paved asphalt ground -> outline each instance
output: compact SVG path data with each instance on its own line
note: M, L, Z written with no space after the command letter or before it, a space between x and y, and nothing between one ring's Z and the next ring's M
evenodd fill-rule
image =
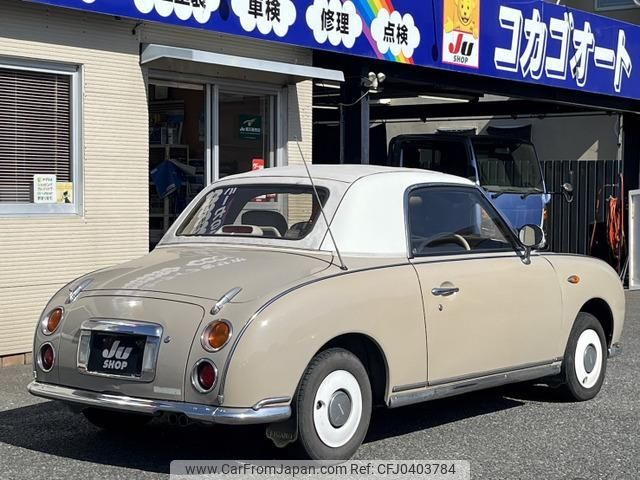
M606 382L601 393L595 400L584 403L565 403L544 386L512 386L392 411L380 411L375 414L365 444L358 453L359 459L465 459L471 462L472 478L494 479L577 480L597 479L640 480L640 294L629 294L628 313L623 337L624 354L609 363ZM141 433L133 436L120 437L101 432L59 404L33 398L25 390L31 376L30 367L0 368L0 478L63 478L67 479L108 478L167 478L171 459L216 459L280 458L281 454L264 437L259 428L171 427L164 423L153 423Z

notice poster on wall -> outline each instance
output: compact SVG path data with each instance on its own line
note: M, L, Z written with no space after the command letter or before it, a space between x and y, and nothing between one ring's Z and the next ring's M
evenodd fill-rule
M73 182L56 182L56 199L57 203L69 204L73 203Z
M33 175L33 203L39 204L56 203L56 175L47 174Z

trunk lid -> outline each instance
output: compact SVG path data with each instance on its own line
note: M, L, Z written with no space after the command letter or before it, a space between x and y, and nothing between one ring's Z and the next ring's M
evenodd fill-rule
M60 383L66 386L107 393L137 397L183 401L185 378L191 346L205 313L204 308L194 302L170 300L141 296L107 295L96 294L85 296L66 307L62 335L65 340L61 342L57 361ZM103 366L95 366L108 361L113 362L119 359L132 361L128 353L121 352L115 358L108 344L97 347L93 343L89 350L97 362L84 373L78 369L78 348L80 343L82 324L87 321L124 323L142 325L159 326L161 330L158 340L155 368L151 377L145 380L140 379L124 378L118 370L105 371ZM104 335L112 335L125 341L122 334L113 331ZM100 375L107 372L111 375Z
M94 279L85 291L105 290L158 292L217 300L234 287L241 287L242 290L233 302L247 302L263 296L283 286L291 284L326 270L332 264L327 260L304 253L275 251L263 248L238 248L219 246L174 246L158 248L144 257L89 275Z

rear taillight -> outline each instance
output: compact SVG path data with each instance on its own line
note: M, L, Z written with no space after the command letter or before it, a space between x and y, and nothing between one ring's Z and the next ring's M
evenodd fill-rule
M192 372L192 383L198 392L203 393L208 393L212 391L217 381L217 367L209 360L205 359L201 359L195 365Z
M55 360L55 351L53 347L50 343L44 343L40 348L38 355L37 362L41 370L45 372L49 372L53 367Z
M64 314L64 309L61 307L56 307L47 314L43 319L41 323L41 327L43 334L47 336L53 334L57 330L59 326L62 321Z
M231 337L232 333L232 328L230 323L224 320L217 320L208 325L203 332L201 339L202 346L207 350L211 352L216 352L222 349L227 343Z

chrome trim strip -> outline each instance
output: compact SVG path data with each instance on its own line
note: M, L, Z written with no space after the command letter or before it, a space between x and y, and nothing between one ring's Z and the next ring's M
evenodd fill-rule
M610 358L614 358L622 354L622 344L620 343L614 343L608 349L608 357Z
M562 358L555 358L550 360L542 362L536 362L524 364L508 368L497 369L488 371L478 372L466 375L461 375L456 377L452 377L433 382L429 382L427 386L436 386L449 384L468 380L472 380L485 377L523 370L550 365L550 364L562 361Z
M403 395L392 395L387 403L390 408L396 408L417 403L439 399L470 392L499 386L511 383L516 383L558 374L561 370L561 362L557 361L550 364L522 368L501 373L497 373L469 379L428 386L423 390Z
M256 410L252 408L234 408L220 407L198 404L147 399L94 392L32 381L27 387L31 394L39 397L84 405L88 407L104 408L150 415L156 415L160 413L170 413L183 414L192 420L197 422L233 425L240 425L274 423L287 420L291 415L291 409L290 405L270 406Z
M157 360L163 331L163 327L157 324L119 320L101 319L91 319L82 323L79 337L77 355L77 368L80 373L88 375L125 380L130 380L148 383L154 380ZM143 356L141 375L120 375L88 371L91 333L95 331L105 333L125 334L147 336Z
M216 315L223 309L226 304L230 302L242 291L242 287L235 287L230 290L221 297L214 306L210 312L212 315Z
M255 404L252 409L256 411L266 407L283 404L289 404L291 401L291 397L276 397L264 399Z
M418 389L425 388L429 385L428 382L420 382L422 383L418 383L396 386L392 388L392 393L399 393Z
M83 322L81 326L81 330L87 330L121 334L127 334L158 337L162 337L163 327L157 324L121 320L103 319L92 319Z

